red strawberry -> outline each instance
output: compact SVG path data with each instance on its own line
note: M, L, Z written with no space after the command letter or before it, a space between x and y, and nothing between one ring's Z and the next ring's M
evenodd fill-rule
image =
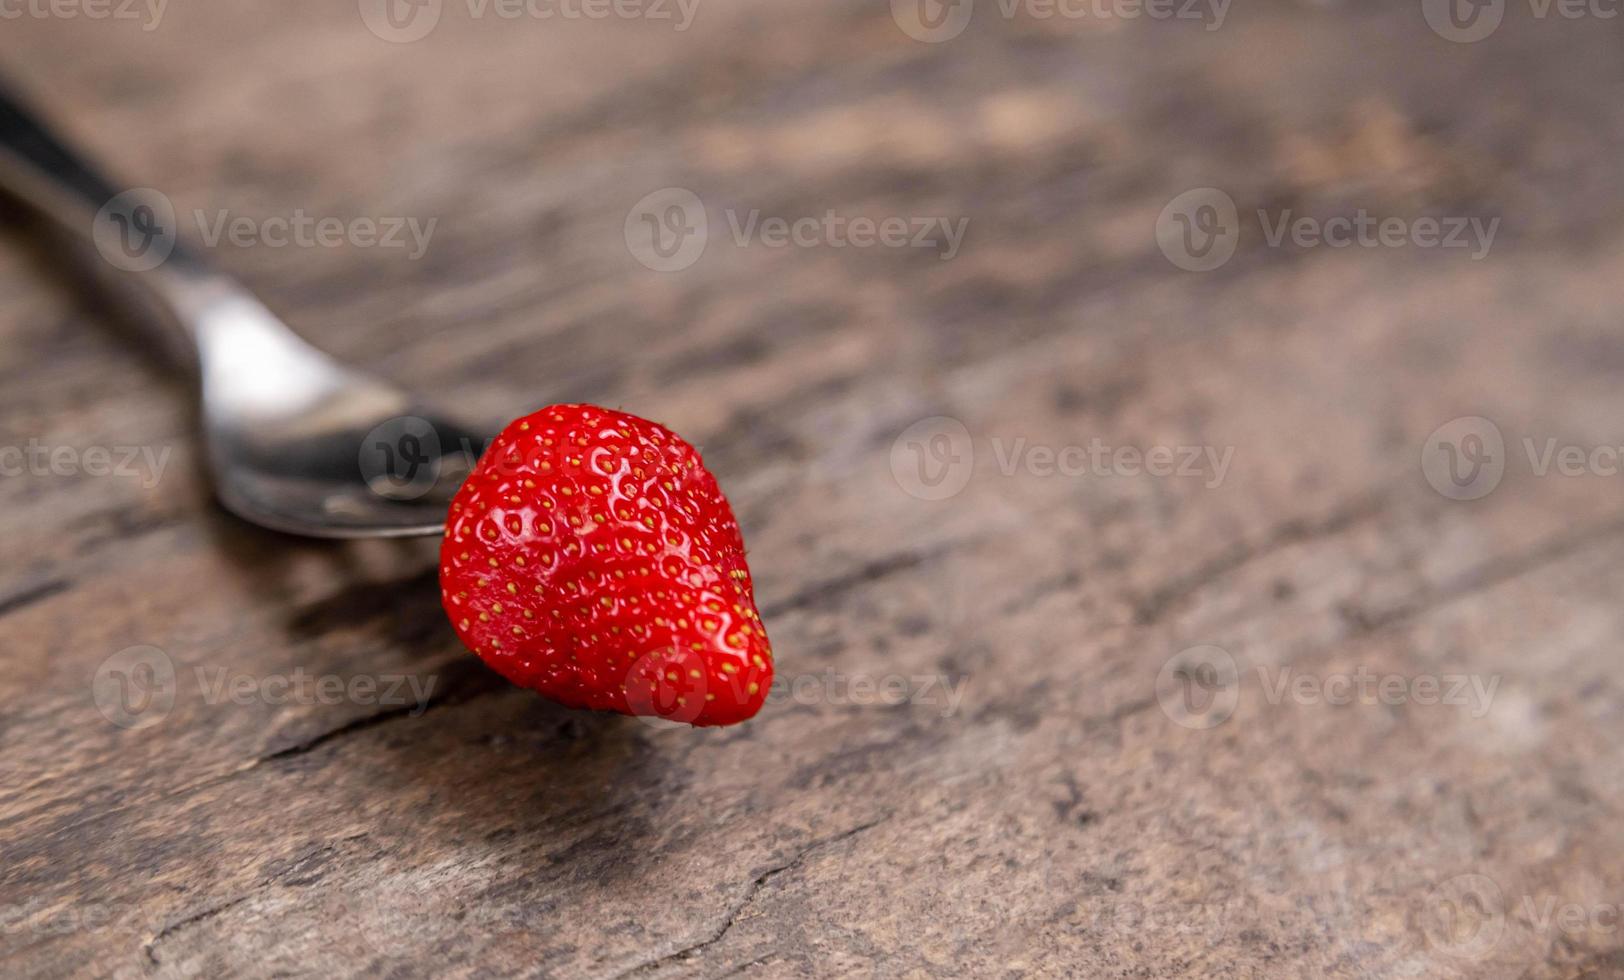
M770 646L755 604L741 535L731 508L694 447L661 425L621 412L585 405L553 405L513 422L496 438L453 499L439 566L443 603L462 641L500 674L568 706L656 716L701 726L733 724L755 715L766 697L773 671Z

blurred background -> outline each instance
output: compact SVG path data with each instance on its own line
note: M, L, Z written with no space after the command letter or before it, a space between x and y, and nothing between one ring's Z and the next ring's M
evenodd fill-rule
M475 417L501 421L554 401L592 401L663 421L698 445L738 511L781 678L767 709L741 729L681 732L559 709L499 681L459 648L438 607L433 543L326 545L258 531L219 512L201 473L187 381L82 271L102 257L70 256L12 205L0 241L0 731L0 953L7 975L1046 976L1608 976L1624 974L1620 642L1624 336L1617 327L1623 70L1615 0L1284 2L1249 0L343 0L0 0L0 71L126 187L161 190L188 245L245 282L323 349ZM108 710L109 666L140 661L153 700ZM335 678L332 698L296 678Z

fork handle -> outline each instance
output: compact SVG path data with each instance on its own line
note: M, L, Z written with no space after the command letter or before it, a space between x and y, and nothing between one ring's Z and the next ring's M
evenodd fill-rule
M9 87L0 86L0 178L11 189L58 220L78 231L85 231L103 205L118 195L118 191L87 161L67 148L36 116L19 104Z
M237 302L252 298L244 286L209 266L180 246L174 207L161 193L119 189L20 100L12 87L0 80L0 188L43 214L76 238L94 245L112 267L136 274L196 348L214 318L210 312L224 301Z

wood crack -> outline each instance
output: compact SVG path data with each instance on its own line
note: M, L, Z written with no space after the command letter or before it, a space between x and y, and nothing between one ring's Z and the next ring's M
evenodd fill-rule
M1363 639L1412 621L1451 602L1482 592L1539 570L1624 531L1624 515L1597 523L1570 534L1552 538L1520 553L1490 561L1431 591L1419 601L1374 615L1361 615L1344 639ZM1156 697L1148 696L1128 701L1090 722L1116 725L1157 705ZM1296 658L1295 663L1312 662L1336 649L1339 644L1331 643Z
M259 757L249 766L237 772L265 763L303 755L329 742L382 725L404 716L418 717L438 708L463 704L483 697L512 689L512 685L501 679L496 674L465 657L446 664L441 670L462 671L469 675L462 684L453 686L450 693L437 698L431 696L423 703L408 703L358 718L312 735L294 744L273 751ZM459 695L458 688L469 688Z
M1413 619L1451 602L1517 579L1586 549L1601 540L1624 532L1624 514L1586 527L1571 534L1554 537L1520 553L1489 561L1430 591L1419 601L1376 614L1360 616L1352 635L1365 636Z
M673 961L690 959L705 949L720 942L751 904L767 882L798 867L813 853L853 837L883 823L891 817L889 813L826 838L809 843L790 858L757 873L747 885L744 892L728 911L721 922L704 938L670 953L634 966L615 975L611 980L652 972Z
M252 892L203 909L165 925L143 944L143 951L148 961L155 966L161 963L156 953L157 944L172 935L192 925L205 921L245 902L251 897Z
M816 607L855 588L876 582L895 574L912 569L943 556L957 546L958 541L943 545L886 556L867 563L850 572L814 584L776 603L764 605L761 610L762 618L772 618L792 611Z
M424 705L406 704L384 711L354 719L344 724L318 733L292 745L271 752L259 758L258 763L272 762L305 754L333 740L380 725L403 715L422 714L447 702L431 700Z
M188 797L202 791L228 782L267 763L305 754L339 738L385 724L403 716L410 716L418 706L410 704L358 718L310 736L296 743L244 761L206 778L176 788L152 799L128 802L98 810L60 828L59 833L68 833L106 820L139 807ZM476 675L476 687L461 696L450 695L429 699L421 713L443 707L460 705L511 689L510 685L481 665L468 663L469 672ZM0 820L0 828L7 827L40 813L40 808L9 815Z
M1147 627L1160 621L1173 606L1203 588L1249 564L1289 546L1339 534L1380 514L1387 504L1384 498L1370 495L1341 508L1317 521L1295 519L1276 526L1257 544L1238 543L1187 576L1176 578L1158 587L1135 605L1135 623Z
M151 965L162 965L155 949L160 942L190 927L218 916L246 902L260 892L297 872L306 870L312 859L338 850L342 845L366 838L367 834L363 832L312 848L280 870L264 877L246 892L233 898L206 907L165 924L142 945L144 955Z
M4 616L68 591L72 586L71 582L65 579L53 579L36 585L0 599L0 616Z

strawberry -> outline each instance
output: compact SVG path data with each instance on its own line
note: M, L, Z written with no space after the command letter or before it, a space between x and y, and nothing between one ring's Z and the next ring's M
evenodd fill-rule
M462 642L505 677L570 707L655 716L702 726L734 724L754 716L765 699L773 674L771 649L755 603L740 530L728 503L694 447L658 423L586 404L551 405L512 423L494 440L452 501L440 559L442 601Z

